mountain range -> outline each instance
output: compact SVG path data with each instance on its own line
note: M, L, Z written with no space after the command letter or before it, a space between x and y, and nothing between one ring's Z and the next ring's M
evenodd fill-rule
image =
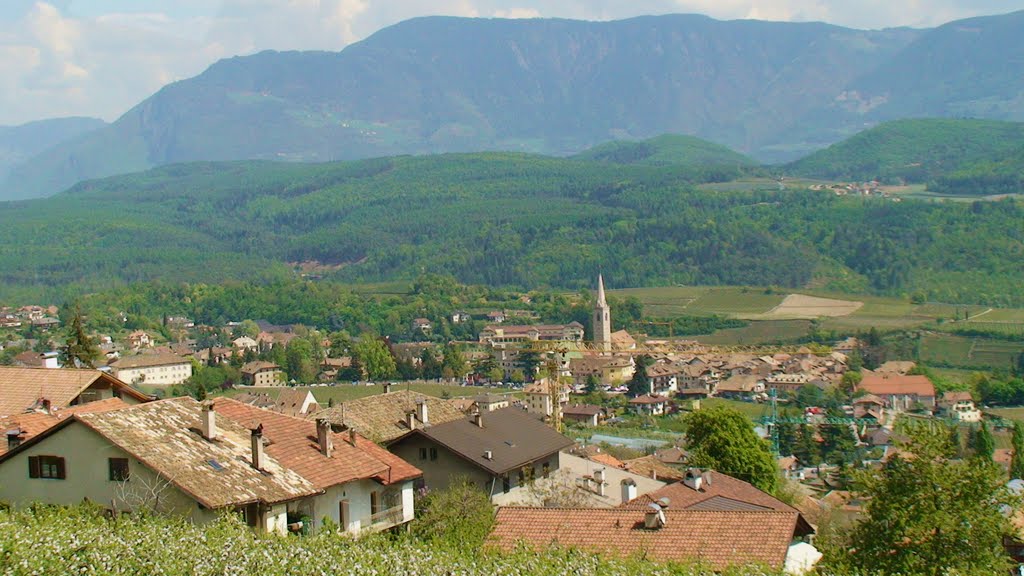
M1018 38L1024 19L1024 12L962 20L928 30L902 28L864 31L817 23L719 21L696 15L648 16L608 23L551 19L517 20L428 17L401 22L337 52L268 52L218 61L199 76L168 85L111 124L66 140L18 164L0 187L0 199L48 196L83 180L180 162L211 160L268 159L313 162L411 154L491 150L570 155L607 140L646 138L667 132L696 135L768 162L789 161L883 121L911 116L960 117L1024 120L1024 45Z

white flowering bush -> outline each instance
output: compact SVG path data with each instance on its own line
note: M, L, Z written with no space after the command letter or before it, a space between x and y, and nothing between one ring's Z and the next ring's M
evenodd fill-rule
M286 574L321 575L466 575L602 575L709 575L713 572L697 567L657 564L638 559L613 560L575 551L551 551L540 554L525 550L507 554L490 551L432 546L412 538L377 535L357 539L330 533L301 537L256 534L233 516L226 516L211 525L197 526L183 520L153 516L125 516L110 520L91 508L38 507L32 510L0 511L0 575L155 575L282 576ZM751 569L731 571L730 575L770 573Z

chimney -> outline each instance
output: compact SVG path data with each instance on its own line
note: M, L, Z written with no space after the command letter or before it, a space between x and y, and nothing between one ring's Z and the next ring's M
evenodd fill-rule
M50 414L51 412L51 402L48 398L43 398L41 401L42 409L45 414Z
M429 426L428 411L428 407L425 399L421 400L417 403L417 416L420 421L424 427Z
M484 451L483 457L487 460L492 460L493 458L493 454L491 450L488 450Z
M637 497L637 487L635 481L629 478L621 480L621 496L622 504L633 500Z
M657 530L666 525L666 519L664 513L660 505L656 503L651 503L648 510L645 512L644 525L645 529L652 530Z
M484 426L482 417L482 413L478 411L472 415L472 420L475 425L481 428L485 427Z
M212 401L204 401L201 406L201 430L203 437L209 440L215 440L217 436L216 415L214 409L214 405Z
M406 422L409 430L416 430L416 415L415 411L410 411L406 413Z
M264 462L264 448L262 439L263 437L263 425L259 424L256 428L251 430L252 467L260 471Z
M357 443L356 436L356 431L350 427L348 431L348 440L351 446L355 447Z
M595 470L593 474L593 478L595 483L595 492L601 496L605 496L605 489L607 484L605 481L605 468L600 468Z
M386 383L383 385L383 389L384 393L390 393L392 390L392 384L390 383Z
M657 470L652 468L651 473L651 477L653 480L657 480Z
M683 484L699 492L702 487L704 478L700 469L694 468L690 468L686 471Z
M7 441L7 450L10 451L16 448L22 443L24 435L24 431L19 428L6 431Z
M331 435L332 431L328 420L324 418L320 418L316 420L317 435L319 447L322 454L327 457L331 457L333 451L333 447Z

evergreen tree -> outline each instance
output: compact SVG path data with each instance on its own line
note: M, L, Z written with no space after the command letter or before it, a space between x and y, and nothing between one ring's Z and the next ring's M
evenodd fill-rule
M59 361L62 366L72 368L95 368L95 362L100 354L95 342L86 333L80 308L76 303L68 330L68 335L64 345L59 352Z
M591 374L587 376L584 389L587 394L593 393L597 391L599 386L599 380L595 374Z
M979 428L974 432L972 446L976 457L991 462L994 454L994 440L986 422L983 420L980 424Z
M1024 426L1019 422L1014 422L1012 441L1013 453L1011 462L1010 473L1011 478L1016 479L1024 479Z
M646 355L636 357L636 364L634 373L627 385L629 397L636 397L651 393L651 386L649 377L647 373L647 367L652 363L652 359Z
M804 466L817 466L821 461L821 453L819 443L814 439L815 431L815 427L805 424L799 426L793 454Z
M420 370L424 379L436 379L441 377L442 369L442 363L438 361L433 348L427 347L422 350L420 359L421 361Z

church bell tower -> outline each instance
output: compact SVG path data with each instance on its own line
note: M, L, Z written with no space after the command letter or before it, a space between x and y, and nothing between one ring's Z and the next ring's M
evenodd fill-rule
M593 337L595 348L601 351L611 351L611 330L610 309L606 301L604 285L602 276L599 273L597 299L593 314Z

